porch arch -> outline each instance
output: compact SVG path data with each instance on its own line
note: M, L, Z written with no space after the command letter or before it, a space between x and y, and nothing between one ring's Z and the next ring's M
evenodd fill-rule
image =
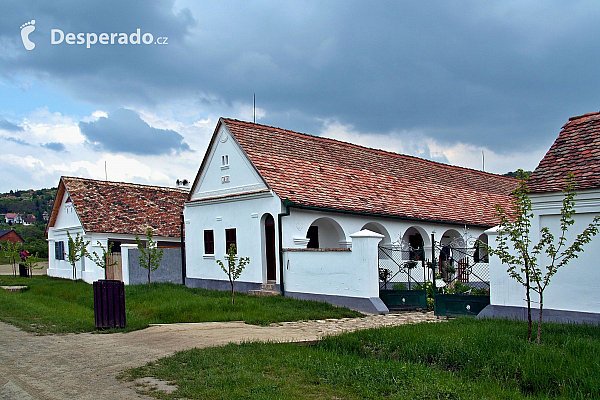
M408 254L408 258L412 260L417 259L424 256L424 251L425 247L430 246L430 240L427 234L424 229L418 226L412 226L407 229L402 237L402 245L408 245L407 250L410 250ZM417 249L421 249L420 251Z
M380 244L390 244L391 242L391 238L389 233L385 227L381 224L376 222L369 222L362 227L361 230L365 230L366 229L376 233L378 233L384 236L384 237L380 242Z
M467 254L469 253L468 246L460 232L455 229L447 229L442 235L440 240L440 244L442 248L442 252L450 259L454 261L459 261L466 257Z
M313 221L307 230L306 237L309 241L307 248L346 248L346 236L342 228L338 222L331 218L327 217L322 217Z
M477 239L474 244L475 251L473 257L475 263L489 263L489 256L487 248L488 244L488 234L482 233Z

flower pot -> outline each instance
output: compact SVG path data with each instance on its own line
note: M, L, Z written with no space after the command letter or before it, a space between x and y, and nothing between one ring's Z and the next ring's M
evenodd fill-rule
M100 280L93 282L94 300L95 328L100 329L125 328L126 324L125 305L124 282L117 280Z

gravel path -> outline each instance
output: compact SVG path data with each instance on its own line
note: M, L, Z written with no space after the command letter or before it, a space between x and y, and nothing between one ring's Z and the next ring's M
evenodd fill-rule
M189 324L155 325L143 330L128 333L102 334L91 333L38 336L24 332L8 324L0 323L0 399L42 399L46 400L71 399L151 399L146 396L137 393L132 383L122 382L114 378L118 373L128 368L135 367L182 350L207 347L254 340L280 342L317 340L325 335L382 326L392 326L410 323L439 321L430 313L409 312L382 316L376 315L353 319L289 322L263 327L248 325L242 322L217 322Z

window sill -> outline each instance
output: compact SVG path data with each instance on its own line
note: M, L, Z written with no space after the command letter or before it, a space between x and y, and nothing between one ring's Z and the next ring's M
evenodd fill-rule
M205 259L215 259L215 255L213 254L204 254L203 257Z
M222 167L221 165L221 170L225 170L229 169L229 165L223 165Z

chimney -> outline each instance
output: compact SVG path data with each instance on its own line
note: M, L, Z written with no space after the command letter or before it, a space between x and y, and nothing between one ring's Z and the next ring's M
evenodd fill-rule
M184 180L177 179L176 182L177 188L180 189L188 191L190 191L191 188L187 179L182 179Z

